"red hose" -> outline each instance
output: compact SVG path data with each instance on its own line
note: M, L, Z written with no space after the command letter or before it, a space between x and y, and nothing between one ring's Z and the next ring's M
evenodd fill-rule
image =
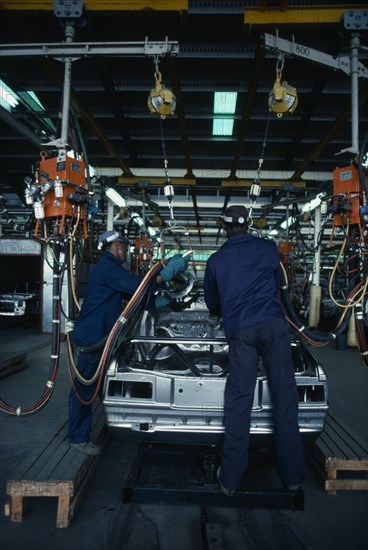
M70 361L68 364L68 369L69 375L73 389L79 401L85 405L91 404L96 398L99 392L104 376L106 362L112 347L123 325L127 320L136 305L140 302L153 278L162 267L162 263L156 263L148 271L130 300L115 323L110 332L102 353L100 361L96 372L99 371L98 380L95 392L89 401L83 400L76 389L72 372L70 366Z

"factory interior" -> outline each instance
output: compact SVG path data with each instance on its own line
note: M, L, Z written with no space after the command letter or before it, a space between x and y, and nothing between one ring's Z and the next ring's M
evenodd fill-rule
M368 11L366 2L299 0L7 0L0 2L0 406L1 549L34 550L45 544L56 550L239 550L363 550L368 547ZM264 366L260 360L251 415L249 465L234 496L225 495L216 479L224 436L224 392L228 375L228 345L222 318L209 312L203 294L208 259L227 243L224 213L237 204L248 208L248 234L276 245L283 281L279 296L289 329L298 398L298 422L306 457L305 480L294 491L285 486L276 457L271 391ZM100 348L97 370L87 381L78 370L78 354L85 352L72 338L93 271L105 253L101 234L117 231L128 248L123 268L141 282L121 306L121 312ZM102 451L90 456L73 449L68 440L68 404L71 391L84 403L75 384L94 385L92 439ZM186 269L174 275L157 294L153 279L178 255L187 258ZM152 308L153 293L166 300L164 308Z

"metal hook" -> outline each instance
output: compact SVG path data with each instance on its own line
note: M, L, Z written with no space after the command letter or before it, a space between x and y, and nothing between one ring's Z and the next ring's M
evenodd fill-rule
M280 52L278 56L277 62L276 65L276 70L277 74L279 72L281 77L281 73L284 67L284 57L285 59L284 53Z
M157 54L153 56L154 60L155 67L156 71L156 73L159 73L159 68L158 70L159 62L159 57Z

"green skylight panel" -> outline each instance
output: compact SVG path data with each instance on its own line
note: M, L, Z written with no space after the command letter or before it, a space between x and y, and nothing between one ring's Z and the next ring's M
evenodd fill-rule
M17 98L17 96L1 79L0 82L0 105L6 109L7 111L11 112L11 109L17 106L19 102Z
M231 136L233 132L234 119L214 119L213 122L213 129L212 134L215 136Z
M56 128L53 122L50 117L46 115L44 107L34 91L19 91L18 94L23 103L34 112L38 114L41 113L43 118L41 119L43 123L51 133L55 133ZM43 134L47 134L45 130L41 130Z
M214 92L214 114L234 114L236 109L237 92Z
M237 92L223 92L214 92L214 115L234 115L236 110ZM212 136L231 136L233 132L234 120L235 119L228 116L225 118L215 118L213 121L213 125Z
M35 93L36 92L31 91L27 91L26 94L32 99L34 103L33 103L32 107L34 111L43 111L45 110L44 107L39 99Z

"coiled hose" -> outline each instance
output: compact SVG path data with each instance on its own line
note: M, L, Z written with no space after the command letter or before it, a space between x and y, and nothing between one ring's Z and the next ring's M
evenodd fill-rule
M147 273L132 297L118 318L108 336L93 346L88 347L89 352L100 349L105 342L104 347L99 364L93 376L89 379L85 379L78 371L72 356L72 345L68 337L68 370L70 379L73 389L81 403L87 405L93 403L99 393L104 378L105 368L109 358L113 352L119 337L122 331L127 324L136 313L143 299L151 289L155 282L155 278L163 266L161 263L155 263ZM90 400L86 401L81 398L76 389L73 376L73 372L76 377L85 385L91 385L97 381L97 385L94 393Z
M14 407L8 404L0 398L0 411L8 415L15 416L26 416L37 413L47 404L53 393L54 387L58 372L59 365L60 339L60 319L61 315L60 298L61 291L59 263L60 253L60 243L58 240L54 245L53 287L52 304L52 334L51 357L48 380L47 380L45 389L37 401L25 407Z
M326 344L329 342L336 340L337 337L347 329L352 312L352 308L345 310L335 331L328 333L324 333L320 331L310 330L299 318L293 307L289 296L287 280L287 276L284 268L281 263L283 278L283 282L280 290L282 303L286 312L287 319L289 323L305 340L314 345L318 345L320 343Z

